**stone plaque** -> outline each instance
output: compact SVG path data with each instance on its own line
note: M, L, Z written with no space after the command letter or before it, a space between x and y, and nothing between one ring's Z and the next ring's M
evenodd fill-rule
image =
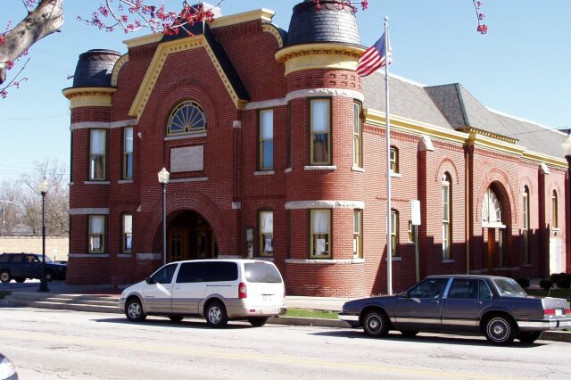
M200 171L204 170L204 146L195 146L178 148L174 148L170 150L171 158L171 163L170 167L172 173L181 172Z

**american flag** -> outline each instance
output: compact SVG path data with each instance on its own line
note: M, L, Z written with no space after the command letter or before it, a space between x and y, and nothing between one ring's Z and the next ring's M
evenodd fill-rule
M376 43L365 51L360 58L358 63L357 72L361 77L368 76L385 65L387 61L386 53L385 34L384 32L380 39L376 41ZM388 40L388 35L386 40L389 46L388 53L388 64L392 64L392 49Z

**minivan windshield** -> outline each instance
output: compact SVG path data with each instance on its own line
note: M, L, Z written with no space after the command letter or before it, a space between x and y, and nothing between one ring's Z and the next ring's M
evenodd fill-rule
M255 263L245 263L246 280L251 283L281 283L282 281L281 275L275 266L264 262L257 262Z

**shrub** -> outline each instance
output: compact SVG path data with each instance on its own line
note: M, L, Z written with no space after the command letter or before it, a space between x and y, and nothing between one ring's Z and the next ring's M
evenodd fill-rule
M552 283L557 283L560 279L563 273L552 273L550 276L550 281L551 279Z
M556 283L557 287L561 289L570 289L571 287L571 283L570 279L566 278L567 276L560 278Z
M517 282L522 288L527 289L530 285L530 280L524 277L520 277L516 279Z
M541 280L540 280L539 284L542 289L547 290L551 289L553 286L553 282L549 279L543 279Z

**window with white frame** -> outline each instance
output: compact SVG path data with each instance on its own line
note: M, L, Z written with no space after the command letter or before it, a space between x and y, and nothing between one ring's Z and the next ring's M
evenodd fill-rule
M556 190L553 190L551 199L552 201L552 229L557 229L559 228L558 211L558 195Z
M395 147L390 147L390 171L395 174L399 173L399 153L397 148Z
M105 242L105 215L89 215L89 234L88 239L89 245L88 249L89 253L100 253L104 252Z
M442 177L442 259L450 259L451 235L451 225L450 221L451 215L451 183L450 178L448 174L444 174Z
M391 248L392 256L394 257L398 256L399 233L399 215L398 211L393 209L392 211L391 209L391 231L390 235L391 239Z
M310 227L311 231L310 242L310 258L331 258L331 210L310 210Z
M525 185L523 195L523 226L522 226L524 250L524 264L530 264L530 252L529 248L530 242L530 199L529 188Z
M269 257L273 256L273 211L260 211L259 214L259 256Z
M360 102L355 101L353 104L354 115L353 120L353 165L356 167L363 167L363 162L362 139L362 126L361 111L362 107Z
M272 170L274 166L274 113L272 109L259 110L259 133L258 156L258 170Z
M126 213L122 215L122 250L124 253L128 253L132 252L133 225L133 217L131 213Z
M133 127L128 127L123 129L123 156L122 179L132 179L133 177L133 131Z
M330 99L310 99L310 152L311 158L310 163L313 165L331 165L331 111L330 109L331 103Z
M106 130L98 129L92 129L90 132L90 161L89 180L106 180Z
M363 258L362 238L363 238L362 226L363 222L363 210L355 209L354 212L354 223L353 240L353 254L354 258Z

